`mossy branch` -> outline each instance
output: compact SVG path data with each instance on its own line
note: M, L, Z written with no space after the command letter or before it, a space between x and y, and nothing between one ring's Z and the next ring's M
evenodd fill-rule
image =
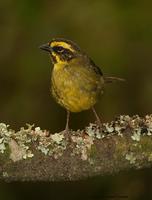
M26 128L21 128L20 131L15 132L3 123L0 123L0 179L8 181L44 181L77 180L97 175L101 175L112 174L124 170L128 170L132 168L137 169L149 167L152 167L152 115L148 115L143 118L136 116L131 117L123 115L117 118L113 121L109 123L103 123L102 128L100 128L95 124L91 124L83 130L73 131L70 132L70 139L65 137L64 132L52 134L45 130L43 131L38 127L35 128L29 124Z

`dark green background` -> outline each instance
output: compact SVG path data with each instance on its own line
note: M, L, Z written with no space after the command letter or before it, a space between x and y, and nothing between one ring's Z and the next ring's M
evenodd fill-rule
M53 133L64 129L65 123L65 111L55 103L50 94L50 81L51 63L48 55L40 51L38 47L42 44L56 37L63 37L75 41L81 48L85 50L106 75L112 75L125 78L128 82L108 85L102 98L96 107L103 121L107 121L112 119L119 114L138 114L142 116L152 112L152 30L152 1L128 0L129 1L114 0L83 0L61 0L42 0L0 0L0 90L1 94L0 99L0 121L10 124L12 128L17 130L26 123L34 124L44 129L48 129ZM101 177L76 183L30 184L1 184L0 192L8 199L15 199L19 187L20 194L32 192L36 195L41 192L38 196L44 195L44 198L57 199L63 195L70 195L88 196L103 200L105 195L128 195L130 199L137 199L145 197L150 194L148 187L152 186L149 175L152 171L150 170L144 170L137 172L122 173L111 177ZM77 114L73 114L70 123L70 128L77 129L82 128L90 122L94 122L94 117L90 110Z

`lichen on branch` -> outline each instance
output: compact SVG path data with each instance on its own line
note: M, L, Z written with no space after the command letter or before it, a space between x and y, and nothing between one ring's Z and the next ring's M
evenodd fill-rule
M66 138L64 131L52 134L48 131L28 124L26 128L22 127L19 131L15 131L9 128L9 126L4 123L0 123L0 179L12 181L15 180L21 181L28 180L34 181L39 180L47 181L70 180L76 180L98 175L103 175L117 172L121 170L126 170L132 168L137 169L152 166L152 115L146 115L143 119L137 115L131 117L127 115L121 115L114 120L108 123L103 123L101 128L96 124L91 123L90 125L83 130L71 131L69 133L71 138Z

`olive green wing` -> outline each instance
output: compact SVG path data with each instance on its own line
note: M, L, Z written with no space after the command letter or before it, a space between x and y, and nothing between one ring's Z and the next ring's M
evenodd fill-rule
M76 85L79 85L80 88L84 88L82 89L89 92L95 92L100 91L103 87L104 82L101 70L100 69L100 68L95 65L92 60L87 60L83 59L78 61L76 58L75 62L72 63L71 68L69 65L68 70L69 72L73 82L75 82Z
M91 58L88 58L89 65L94 71L96 73L99 75L103 76L103 74L101 70L94 62Z
M100 74L100 75L104 77L102 78L104 78L104 82L107 83L111 83L119 81L123 82L126 81L125 79L117 77L111 76L104 76L103 75L103 74L100 68L94 63L92 59L89 58L89 64L92 69L98 74Z

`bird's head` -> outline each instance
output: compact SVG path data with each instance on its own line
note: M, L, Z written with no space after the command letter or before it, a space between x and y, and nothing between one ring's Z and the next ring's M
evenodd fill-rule
M40 49L41 49L50 53L53 63L65 63L76 57L81 54L81 51L79 47L73 42L72 41L60 38L56 38L58 39L54 39L49 42L48 43L41 46L40 45Z

